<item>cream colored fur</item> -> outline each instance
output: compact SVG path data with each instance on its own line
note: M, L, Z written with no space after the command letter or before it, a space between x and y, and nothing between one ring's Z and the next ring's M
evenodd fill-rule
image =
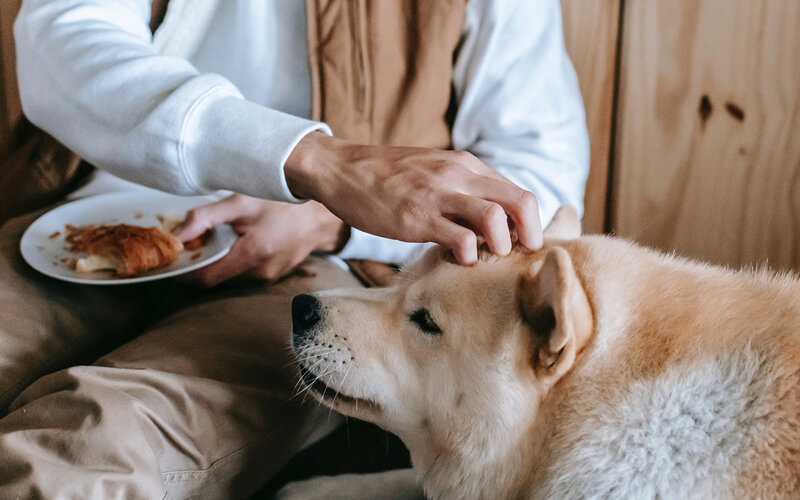
M602 236L581 236L574 212L562 210L548 229L544 249L534 252L518 249L505 259L486 255L473 267L456 266L441 249L433 248L419 263L403 271L399 285L383 290L322 292L317 295L323 306L320 324L294 347L301 364L331 389L310 392L337 411L373 422L398 435L410 449L417 480L429 498L800 498L800 284L795 277L760 271L734 271L691 262L644 249L626 241ZM424 309L442 333L427 331L418 322Z

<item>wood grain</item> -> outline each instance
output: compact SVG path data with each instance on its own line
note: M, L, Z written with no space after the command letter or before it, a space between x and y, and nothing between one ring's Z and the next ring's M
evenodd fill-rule
M625 5L616 155L614 161L613 229L620 234L663 249L676 249L679 253L733 266L768 262L773 268L800 268L800 56L800 1L703 0L637 1Z
M583 230L588 233L602 232L604 228L608 181L615 70L620 0L561 0L565 42L578 76L585 107L591 146L591 168L586 188Z

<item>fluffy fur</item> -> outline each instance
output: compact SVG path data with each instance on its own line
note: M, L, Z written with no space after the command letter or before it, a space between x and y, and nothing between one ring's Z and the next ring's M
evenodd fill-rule
M397 434L409 447L417 479L430 498L693 498L726 497L797 498L800 494L800 285L795 277L752 271L736 272L663 255L621 240L600 236L581 237L574 212L562 210L546 233L545 247L537 253L519 249L505 259L485 255L476 266L465 268L451 263L441 249L434 249L404 273L400 284L388 290L320 292L320 321L306 331L295 332L295 350L307 373L306 382L321 401L342 413L374 422Z

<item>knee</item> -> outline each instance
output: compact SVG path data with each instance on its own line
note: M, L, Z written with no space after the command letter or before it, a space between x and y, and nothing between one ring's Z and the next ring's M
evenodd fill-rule
M162 498L164 492L156 450L152 448L143 420L146 413L137 407L136 399L111 379L102 377L100 367L77 367L57 372L40 379L23 392L13 403L14 410L0 421L0 470L9 471L15 490L6 490L0 484L0 497L6 498L5 494L17 491L40 491L44 497L67 496L105 498L124 491L127 498ZM27 497L23 493L12 497Z

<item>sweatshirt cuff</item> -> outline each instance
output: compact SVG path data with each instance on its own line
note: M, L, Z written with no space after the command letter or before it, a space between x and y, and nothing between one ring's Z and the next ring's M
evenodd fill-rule
M255 104L231 93L229 88L221 88L219 92L210 92L198 101L187 116L183 132L181 136L180 159L186 180L200 193L225 189L260 198L295 203L305 201L295 197L288 188L284 172L284 164L297 144L305 135L318 130L332 136L330 128L323 123L305 119Z
M352 258L378 260L379 261L400 264L415 260L421 256L427 249L434 245L433 243L410 243L381 237L364 232L351 227L349 239L337 255L344 259Z

